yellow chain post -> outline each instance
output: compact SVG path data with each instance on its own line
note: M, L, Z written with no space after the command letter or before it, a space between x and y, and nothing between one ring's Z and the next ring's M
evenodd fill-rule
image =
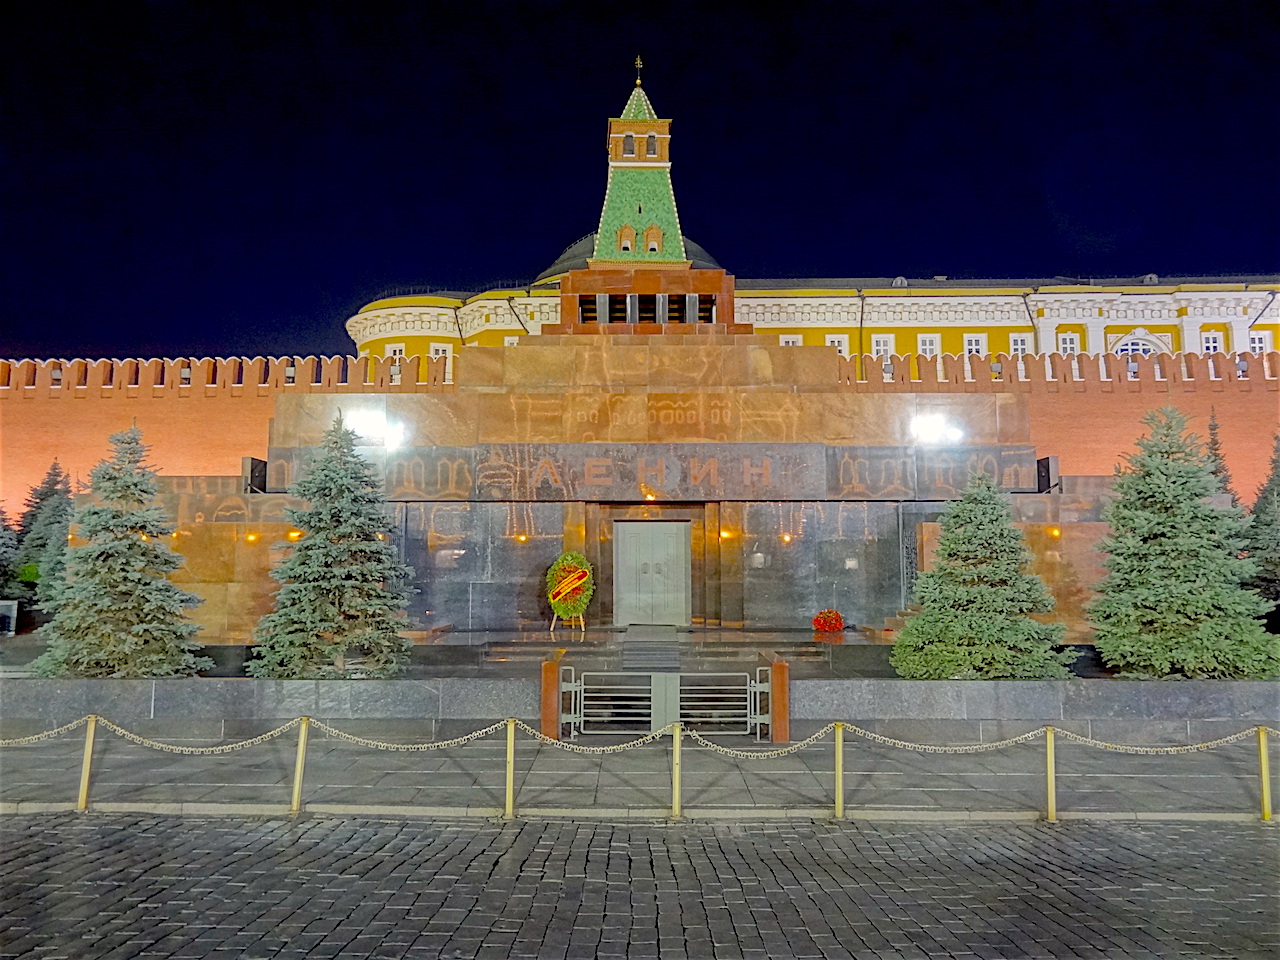
M672 795L671 810L671 819L680 819L682 815L681 790L681 762L682 724L676 721L673 725L672 733L673 737Z
M1045 725L1046 745L1045 757L1046 761L1046 821L1051 822L1057 822L1056 781L1055 730L1053 726Z
M835 795L834 814L836 819L843 819L844 815L844 722L835 722L835 753L834 764L835 784L834 789Z
M83 812L88 810L91 779L91 771L98 716L90 715L87 722L81 774L76 809L78 811Z
M310 717L302 717L300 723L290 808L289 812L293 815L300 814L302 807L302 789L306 755L309 733Z
M514 818L515 790L515 745L516 721L513 717L506 720L506 769L504 818L508 820Z
M1272 818L1268 741L1268 729L1260 724L1257 728L1258 753L1260 784L1261 819L1269 822Z

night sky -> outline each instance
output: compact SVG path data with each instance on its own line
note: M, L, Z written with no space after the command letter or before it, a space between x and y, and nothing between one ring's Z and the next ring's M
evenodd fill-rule
M3 63L0 357L175 356L349 352L343 321L361 304L396 284L479 290L498 282L528 282L572 242L595 228L604 191L606 118L621 111L634 80L633 57L644 56L644 85L660 115L673 118L673 177L684 231L738 277L908 276L1005 277L1280 274L1280 5L1270 2L987 2L781 3L768 19L747 16L739 4L422 2L403 4L121 2L25 4L6 16Z

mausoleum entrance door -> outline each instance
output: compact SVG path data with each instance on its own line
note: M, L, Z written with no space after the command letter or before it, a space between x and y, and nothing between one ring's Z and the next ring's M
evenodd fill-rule
M638 624L689 625L691 616L691 530L689 521L614 521L614 623L620 626Z

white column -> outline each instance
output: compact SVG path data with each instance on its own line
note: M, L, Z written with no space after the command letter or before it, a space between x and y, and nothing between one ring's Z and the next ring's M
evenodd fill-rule
M1086 341L1081 347L1081 353L1100 354L1107 352L1105 329L1106 325L1105 319L1101 319L1086 321Z
M1200 354L1202 348L1200 337L1200 319L1187 316L1180 319L1181 343L1181 352Z
M1050 354L1057 351L1056 334L1056 320L1049 317L1036 317L1033 322L1036 333L1036 340L1037 352L1041 354Z
M1228 343L1223 346L1226 352L1242 353L1247 351L1249 346L1249 319L1245 317L1233 317L1227 319L1230 333Z

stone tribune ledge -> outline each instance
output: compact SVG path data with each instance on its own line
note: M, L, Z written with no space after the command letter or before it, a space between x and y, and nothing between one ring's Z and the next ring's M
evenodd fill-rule
M341 724L350 732L397 731L424 738L455 735L512 716L535 723L541 706L538 680L461 678L376 681L281 681L203 678L147 680L68 680L0 679L0 737L19 737L46 730L93 713L156 738L248 737L302 714ZM932 743L991 742L1049 723L1086 735L1126 742L1198 742L1258 724L1280 725L1280 684L1260 681L915 681L888 679L791 680L792 735L797 740L833 719L848 721L884 735Z
M26 736L94 713L155 738L251 736L283 721L305 715L333 722L350 721L349 732L359 732L369 721L388 731L401 726L427 733L439 732L442 724L465 731L511 716L532 721L540 712L540 689L538 680L459 678L375 681L343 680L321 681L284 681L200 678L144 680L72 680L0 679L0 738Z
M1133 681L1076 679L1063 681L917 681L886 679L791 681L792 738L799 739L831 720L846 720L882 735L929 743L989 742L1015 736L1049 723L1082 735L1126 743L1197 743L1259 724L1280 725L1280 684L1264 681Z

